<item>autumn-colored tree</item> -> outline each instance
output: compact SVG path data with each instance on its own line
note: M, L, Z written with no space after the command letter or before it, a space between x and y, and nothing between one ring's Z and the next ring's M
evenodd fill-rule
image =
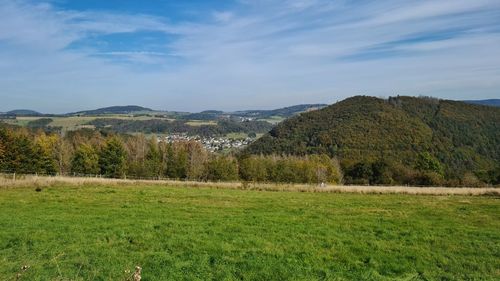
M246 156L239 160L239 174L242 180L246 181L257 182L264 182L269 181L269 178L266 160L265 156Z
M191 141L187 143L188 161L188 166L187 177L191 180L207 180L207 164L209 159L209 155L208 151L204 148L202 144L198 142Z
M55 149L55 155L56 161L58 166L59 174L68 174L71 170L71 163L75 149L73 147L70 142L65 139L66 138L59 137Z
M37 134L34 141L36 151L39 157L37 165L37 172L39 172L52 175L57 173L58 169L58 165L56 160L56 156L57 146L60 138L56 135L48 135L42 132Z
M81 144L75 152L71 161L71 171L76 174L91 175L98 174L100 170L99 163L99 156L96 150L89 144Z
M207 164L207 176L208 180L213 181L233 181L238 180L238 164L235 158L231 156L218 155L214 155Z
M146 166L145 160L148 147L148 142L145 136L142 134L137 136L127 138L125 143L125 147L127 152L127 175L135 177L145 177L149 175L148 169Z

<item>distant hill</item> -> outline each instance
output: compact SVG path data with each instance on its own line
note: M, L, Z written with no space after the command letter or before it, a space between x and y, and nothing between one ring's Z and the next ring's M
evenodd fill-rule
M300 113L323 108L327 106L326 104L303 104L287 107L271 110L254 110L238 111L233 113L233 115L244 117L263 118L267 118L273 116L278 116L282 117L287 118Z
M199 120L216 120L222 117L240 117L256 119L263 119L271 117L278 117L287 118L300 113L323 108L328 105L322 104L301 104L303 105L298 105L282 108L271 110L246 110L242 111L228 112L213 110L208 110L197 113L192 113L180 116L182 119Z
M131 105L127 105L129 106L116 106L108 107L92 110L82 111L69 114L70 115L94 115L115 114L130 114L136 112L150 112L154 111L152 109L139 106Z
M20 116L43 116L43 114L39 112L33 110L23 109L16 109L18 110L14 110L3 113L3 115Z
M469 104L462 102L429 98L395 97L388 100L364 96L356 96L319 110L301 114L284 121L248 147L245 152L252 154L286 154L303 155L319 153L325 153L340 159L344 168L348 171L357 164L365 164L370 165L378 161L393 167L392 174L407 174L426 165L434 166L434 171L449 179L463 178L469 171L474 171L477 176L488 171L500 169L500 108ZM374 172L370 170L366 174Z
M218 119L225 114L223 111L211 110L207 110L197 113L191 113L180 116L182 118L180 119L191 120L214 120Z
M482 105L493 106L500 107L500 99L487 99L485 100L468 100L464 101L465 103L474 104Z

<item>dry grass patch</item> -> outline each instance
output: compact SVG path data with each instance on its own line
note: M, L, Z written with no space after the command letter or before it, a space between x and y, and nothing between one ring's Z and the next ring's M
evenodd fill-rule
M309 192L322 193L348 193L371 194L397 194L420 195L489 195L500 196L500 189L491 187L489 188L480 188L458 187L454 188L446 187L418 187L396 186L351 186L333 185L323 186L300 184L281 184L259 183L223 182L206 182L186 181L164 180L142 180L114 179L94 177L72 177L56 176L52 177L40 176L19 176L15 180L12 174L0 177L0 188L4 188L27 187L31 186L38 187L44 187L62 185L80 186L89 185L159 185L192 188L197 188L201 187L210 188L235 189L265 191Z

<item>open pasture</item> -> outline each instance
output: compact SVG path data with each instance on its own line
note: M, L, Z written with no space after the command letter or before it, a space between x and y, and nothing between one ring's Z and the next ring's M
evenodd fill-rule
M177 184L116 181L75 181L3 186L0 191L0 275L8 280L15 280L16 274L20 274L19 280L127 280L137 266L142 266L142 280L497 280L500 276L500 217L499 195L483 196L331 193L295 192L277 192L233 189L215 184L204 187L193 183Z

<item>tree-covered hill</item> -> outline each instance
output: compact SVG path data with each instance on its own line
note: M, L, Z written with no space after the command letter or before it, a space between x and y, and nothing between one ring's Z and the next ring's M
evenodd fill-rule
M470 104L477 104L482 105L493 106L500 107L500 99L488 99L484 100L469 100L463 101Z
M131 105L127 105L129 106L114 106L96 109L94 110L82 111L74 113L68 114L71 115L96 115L117 114L128 114L136 112L149 112L153 111L152 109L139 106Z
M327 106L326 104L302 104L300 105L296 105L277 109L269 110L254 110L238 111L233 113L233 115L238 116L245 117L262 118L266 118L274 116L278 116L287 118L298 114L304 112L306 112L323 108Z
M247 148L246 152L253 154L285 154L300 155L325 153L340 159L345 171L347 182L392 183L403 183L419 178L415 183L428 184L428 181L442 182L446 181L482 180L486 182L495 182L498 176L500 164L500 108L468 104L461 102L428 98L402 97L393 97L386 100L367 96L356 96L317 111L308 112L284 121L263 137Z
M15 109L17 110L12 110L5 113L2 113L2 115L15 116L42 116L43 114L39 112L33 110L25 109Z

